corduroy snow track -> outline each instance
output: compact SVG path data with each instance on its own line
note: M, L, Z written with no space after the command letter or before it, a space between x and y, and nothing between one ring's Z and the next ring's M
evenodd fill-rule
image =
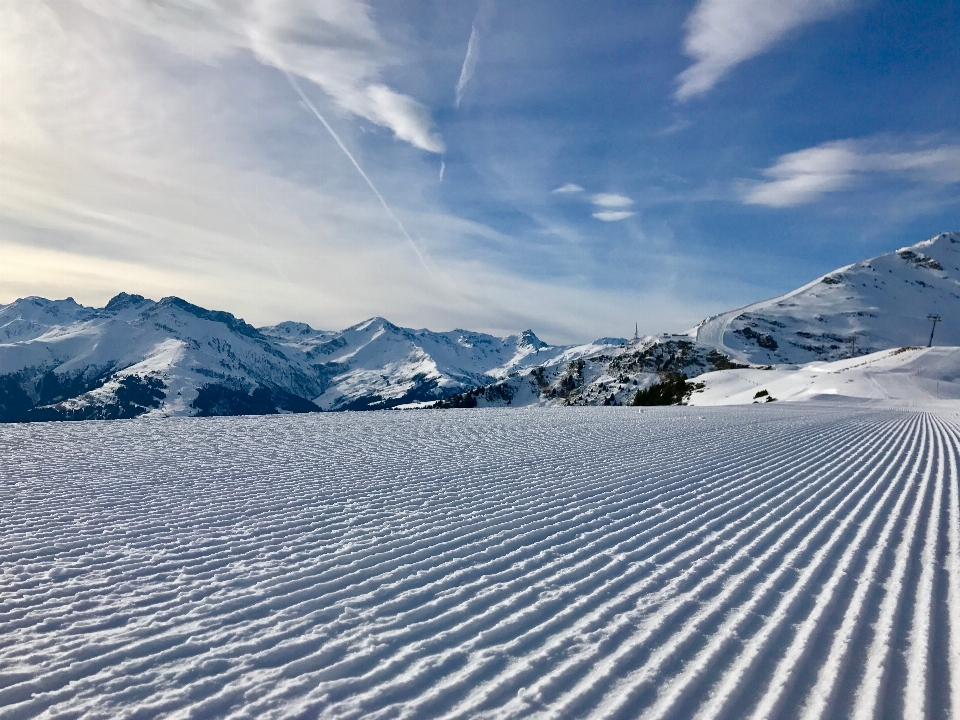
M139 718L143 717L330 718L960 718L960 424L957 410L808 404L735 408L587 408L377 413L16 425L0 427L0 718Z

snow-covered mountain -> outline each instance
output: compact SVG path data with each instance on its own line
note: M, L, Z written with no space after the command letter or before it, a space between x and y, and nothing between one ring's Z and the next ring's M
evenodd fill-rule
M262 329L284 352L301 354L316 370L321 382L321 394L313 400L325 410L374 409L421 401L432 401L488 383L561 356L568 348L547 345L530 330L503 338L460 329L446 332L400 328L379 316L336 333L315 330L302 323L286 323Z
M339 332L320 331L302 323L289 322L259 330L226 312L206 310L173 296L157 302L121 292L102 309L81 306L71 299L53 301L31 297L0 307L0 420L117 418L141 415L223 415L384 408L417 401L434 401L504 377L561 355L567 348L548 346L531 331L504 338L460 330L443 333L400 328L379 317Z
M932 328L927 316L935 313L943 318L936 328L936 345L960 346L960 233L944 233L923 242L833 271L785 295L708 318L685 334L642 338L616 347L584 347L573 349L536 369L444 400L439 406L459 407L546 404L585 405L629 403L638 393L682 373L689 378L739 367L783 365L795 366L816 361L833 361L906 346L926 345Z
M787 294L706 319L690 333L698 344L715 349L741 362L799 364L818 360L827 361L849 357L852 350L859 355L896 347L927 344L932 327L926 316L935 313L943 317L934 334L938 345L960 346L960 233L944 233L930 239L899 250L835 270Z
M156 302L122 292L101 309L84 307L70 299L54 301L31 297L0 307L0 418L7 420L112 418L137 416L150 411L166 414L229 414L318 410L308 399L320 394L321 386L312 367L299 355L287 353L253 327L228 313L206 310L173 296Z
M375 409L410 406L470 407L488 405L623 404L669 377L699 375L738 367L799 364L824 361L928 342L930 313L942 316L936 332L936 345L960 345L960 233L947 233L899 250L836 270L786 295L708 318L686 334L627 339L605 338L580 346L550 346L529 330L503 338L465 330L438 332L401 328L378 316L342 331L317 330L303 323L289 322L258 329L226 312L207 310L172 296L157 302L121 292L103 308L84 307L71 299L53 301L31 296L0 307L0 421L134 417L140 415L220 415Z
M699 345L686 335L664 335L656 337L649 336L619 343L615 345L600 342L570 347L566 351L531 368L524 369L487 386L480 386L438 402L436 408L468 407L549 405L628 405L639 390L645 390L658 383L666 376L684 375L689 378L708 372L746 366L731 362L730 358L712 348Z

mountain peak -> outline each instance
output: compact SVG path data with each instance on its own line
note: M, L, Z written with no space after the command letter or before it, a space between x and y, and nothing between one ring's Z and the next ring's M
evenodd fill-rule
M384 318L380 316L375 316L344 330L344 332L351 330L358 331L364 331L374 327L378 327L385 330L392 331L399 331L400 328Z
M258 328L261 333L268 335L291 337L306 337L326 333L315 329L307 323L292 321L285 321L275 325L266 327Z
M530 347L537 349L548 347L548 344L539 339L531 329L528 329L521 332L518 337L517 344L518 347Z
M156 305L161 308L173 307L191 314L200 319L224 324L236 333L260 340L264 339L263 335L255 328L243 320L226 311L208 310L175 296L163 297Z
M129 294L125 292L121 292L111 298L104 308L105 311L115 312L129 307L136 306L142 303L147 299L143 296L138 294Z

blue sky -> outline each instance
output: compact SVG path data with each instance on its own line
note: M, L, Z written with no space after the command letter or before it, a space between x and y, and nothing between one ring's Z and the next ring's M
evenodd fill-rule
M120 290L156 297L173 294L265 324L289 318L337 329L377 314L406 325L511 332L530 326L549 340L568 342L608 335L681 330L714 313L786 291L835 267L960 227L960 7L955 3L910 3L875 0L707 0L674 3L300 0L193 2L22 1L0 6L0 303L34 294L100 304Z

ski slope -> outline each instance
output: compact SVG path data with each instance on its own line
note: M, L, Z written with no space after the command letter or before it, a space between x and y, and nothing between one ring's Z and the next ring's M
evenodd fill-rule
M960 718L960 406L921 410L806 403L730 408L575 408L330 414L4 425L0 433L0 718L214 718L573 718Z
M944 401L948 404L960 401L960 347L906 347L830 362L817 362L799 366L775 366L744 368L706 373L695 379L700 388L691 394L689 404L694 406L747 404L773 398L779 401L840 400L862 400L895 402L899 405L924 407Z
M740 362L764 364L799 364L817 361L832 361L850 356L851 338L862 354L904 346L927 344L931 329L928 314L940 314L944 320L936 329L937 345L960 346L960 325L952 320L960 307L960 233L944 233L898 250L837 269L781 296L707 318L688 333L702 346L711 347Z

